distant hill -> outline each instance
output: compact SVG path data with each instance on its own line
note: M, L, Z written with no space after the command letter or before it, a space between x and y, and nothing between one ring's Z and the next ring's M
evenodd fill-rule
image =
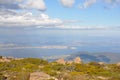
M92 62L90 61L100 62L113 63L115 63L120 62L120 54L118 53L105 52L97 53L83 52L79 52L75 53L69 55L71 56L66 57L67 60L71 60L78 56L84 61L82 62Z

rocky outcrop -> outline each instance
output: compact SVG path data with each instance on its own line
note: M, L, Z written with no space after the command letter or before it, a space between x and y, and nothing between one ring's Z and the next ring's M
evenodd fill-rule
M0 56L0 62L11 62L13 60L21 60L25 58L18 58L10 57L6 57Z
M74 63L81 64L82 62L81 58L80 57L76 57L74 60Z
M47 74L42 72L34 72L30 74L30 80L45 80L50 79L50 75Z
M101 80L108 80L109 78L108 77L98 76L97 78Z
M98 62L99 65L104 66L106 64L103 62Z
M59 58L56 62L60 64L65 64L66 62L62 57L60 60Z
M57 60L56 62L60 64L67 64L65 63L69 64L76 63L77 64L81 64L82 62L81 58L80 57L76 57L75 59L70 61L66 61L62 58Z
M12 61L6 58L2 58L1 57L0 62L9 62Z
M53 77L52 77L49 75L43 72L34 72L30 74L30 80L48 80L50 79L55 80L59 80L57 78Z
M120 62L116 64L119 68L120 66Z

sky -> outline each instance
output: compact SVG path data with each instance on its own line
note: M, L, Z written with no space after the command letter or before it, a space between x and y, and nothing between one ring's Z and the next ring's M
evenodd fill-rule
M19 28L17 27L24 28L31 28L29 27L36 28L51 28L68 29L82 29L86 28L88 29L95 28L100 29L114 27L119 27L120 25L120 0L0 0L0 27Z
M120 42L119 36L120 32L120 0L0 0L0 50L5 49L22 49L27 48L25 49L32 48L38 48L45 49L43 48L50 49L66 49L70 48L71 49L75 49L73 45L69 47L69 43L73 43L77 41L81 41L81 42L85 43L85 39L87 42L92 41L96 40L100 44L103 43L103 45L110 40L111 46L113 42L115 46L112 47L117 47L120 52L119 46L118 46ZM63 42L68 45L62 45L62 41ZM45 46L40 46L41 44L45 44ZM55 46L58 42L60 45ZM62 31L61 30L61 29L66 29ZM47 45L47 43L52 45ZM99 42L100 40L102 42L100 43ZM106 40L105 42L103 41Z

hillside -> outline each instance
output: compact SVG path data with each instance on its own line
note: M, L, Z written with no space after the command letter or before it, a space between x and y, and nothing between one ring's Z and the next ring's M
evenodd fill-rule
M81 58L84 63L91 62L99 62L112 63L118 63L120 60L120 54L119 53L105 52L98 52L100 53L96 52L90 52L80 51L82 52L71 53L73 54L69 54L65 55L67 54L63 55L55 55L57 56L53 55L55 56L51 55L53 56L44 57L42 58L47 60L50 61L54 61L60 58L64 58L66 60L71 60L78 56L81 57Z
M63 59L60 59L56 61L52 62L48 62L48 61L36 58L20 58L22 59L16 58L10 58L6 57L6 58L1 56L0 59L0 80L120 80L120 63L112 64L107 64L103 62L94 62L84 63L80 57L76 57L76 58L70 61L67 61Z
M118 53L104 52L97 53L96 51L96 53L84 52L76 52L78 53L69 54L71 55L65 58L69 60L72 59L73 59L78 56L82 58L81 59L85 62L89 62L93 61L98 62L113 63L116 63L120 61L120 54Z

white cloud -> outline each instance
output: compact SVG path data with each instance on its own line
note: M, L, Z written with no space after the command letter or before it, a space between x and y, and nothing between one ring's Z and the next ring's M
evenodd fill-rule
M25 27L32 26L44 26L42 27L47 26L51 26L60 25L64 22L62 20L58 19L53 19L49 18L49 16L45 14L42 14L42 13L38 16L31 15L33 14L29 12L28 13L18 14L14 14L16 15L9 14L5 15L4 13L4 15L0 15L0 26L4 26L9 27L7 26L11 27L15 27L16 26L20 27L24 27L27 26Z
M87 8L91 6L97 2L97 0L85 0L85 1L81 6L80 4L79 8Z
M0 9L0 16L5 15L15 15L16 13L16 11L9 9Z
M58 29L73 29L77 30L75 29L84 30L104 30L102 29L106 30L104 29L110 29L110 27L104 26L80 26L78 25L74 26L76 25L71 26L67 25L60 25L62 26L57 26Z
M119 4L120 0L104 0L105 2L110 3L117 3L118 2Z
M120 0L102 0L105 2L112 5L119 5L120 4Z
M10 3L22 2L24 0L0 0L0 3L3 4L9 4L7 3L11 4Z
M28 9L42 10L46 10L45 0L0 0L0 27L2 26L6 26L6 27L8 26L12 27L13 25L13 27L17 26L21 27L26 26L26 27L31 26L38 26L38 28L52 26L52 27L56 26L56 28L68 28L66 29L71 28L76 29L83 28L79 26L60 26L63 25L66 23L70 23L79 22L76 20L68 20L64 21L60 19L53 19L48 16L48 15L41 13L40 14L40 15L35 16L31 13L33 12L21 13L25 11L24 10ZM116 4L116 5L120 3L120 0L85 0L85 1L82 6L84 8L86 8L94 4L98 1L99 1L110 4ZM63 6L68 7L72 7L74 5L75 1L76 0L60 0L60 2L61 2ZM18 9L22 9L18 11L21 11L17 13ZM32 10L28 10L30 11Z
M72 7L75 2L75 0L60 0L60 2L61 2L63 6L68 7Z
M46 10L46 6L44 2L44 0L0 0L0 8L9 9L20 9L24 8L25 9L33 9L42 10Z
M85 26L73 25L74 24L70 25L67 24L73 23L80 22L76 20L64 20L64 21L60 19L55 18L51 18L47 15L42 13L39 15L35 16L30 12L22 13L18 13L12 10L1 10L0 13L0 27L28 27L43 28L48 28L63 29L84 29L88 30L93 29L108 29L108 27L102 26L97 26L95 27L91 26L93 27L89 26ZM6 14L7 13L9 14Z
M41 14L41 17L44 19L49 19L49 16L45 14Z
M96 0L86 0L84 4L83 3L84 8L86 8L94 4L95 2L96 4Z
M83 2L82 5L79 6L79 8L87 8L97 3L97 2L101 3L99 2L104 3L106 4L104 5L111 4L108 6L112 7L110 6L116 6L120 4L120 0L85 0L84 4Z
M0 8L5 9L20 9L20 8L19 4L23 1L25 0L0 0Z
M18 12L14 11L16 10L6 9L0 9L0 27L29 27L44 28L57 28L57 26L60 26L66 24L79 22L76 20L63 20L56 18L51 18L47 15L43 13L38 14L40 15L35 16L31 13L33 12L23 12L25 13L21 12L22 13Z
M26 0L28 1L24 4L19 5L23 8L30 9L45 10L46 10L46 6L44 2L44 0Z

